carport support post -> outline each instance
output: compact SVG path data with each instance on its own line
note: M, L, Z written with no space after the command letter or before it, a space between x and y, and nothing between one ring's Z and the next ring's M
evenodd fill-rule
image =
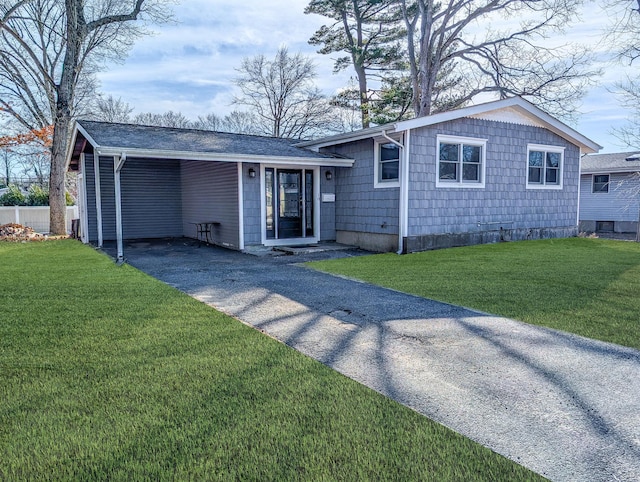
M126 160L126 155L124 152L119 156L114 156L114 185L115 195L116 227L117 249L117 263L120 264L124 262L123 249L122 213L121 198L121 193L120 172Z

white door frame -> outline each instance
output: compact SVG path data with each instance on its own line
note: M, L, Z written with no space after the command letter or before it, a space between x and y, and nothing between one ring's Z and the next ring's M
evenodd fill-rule
M260 221L261 227L261 236L262 244L266 246L297 245L314 244L319 243L320 235L320 167L318 166L284 165L260 164L260 187L261 209ZM313 171L313 193L314 233L312 237L289 238L277 239L277 230L276 233L276 239L267 239L266 226L266 195L265 172L265 168L273 168L275 173L279 170L302 170L304 180L304 171L309 170Z

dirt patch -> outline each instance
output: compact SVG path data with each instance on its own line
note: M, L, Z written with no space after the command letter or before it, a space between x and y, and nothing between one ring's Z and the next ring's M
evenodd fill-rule
M48 239L47 237L39 233L35 232L32 228L23 226L19 224L9 223L11 224L0 225L0 241L14 241L18 242L29 241L40 241Z

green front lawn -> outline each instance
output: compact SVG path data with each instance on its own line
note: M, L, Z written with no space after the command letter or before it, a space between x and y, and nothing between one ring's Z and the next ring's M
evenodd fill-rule
M574 333L584 336L640 349L640 243L594 239L572 238L494 244L425 252L407 255L384 254L311 263L314 268L359 279L405 292Z
M28 244L0 243L0 480L491 480L540 480L536 474L378 394L287 347L128 266L117 267L110 259L71 240Z

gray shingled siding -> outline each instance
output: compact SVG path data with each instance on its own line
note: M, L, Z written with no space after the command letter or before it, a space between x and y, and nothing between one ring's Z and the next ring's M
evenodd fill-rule
M410 162L408 250L424 249L451 244L468 244L503 239L517 239L571 235L576 233L579 156L579 149L545 128L466 118L413 130L411 134L411 158ZM356 159L353 169L337 168L336 228L340 231L393 235L398 233L398 188L374 189L374 140L370 139L332 147L326 150ZM465 188L436 188L436 146L438 134L487 139L485 187L481 189ZM538 144L565 147L562 190L534 190L526 188L527 170L527 144ZM444 235L459 235L469 232L478 236L464 236L457 240L429 238ZM498 233L495 237L479 233ZM500 233L500 227L510 232Z
M244 220L244 236L245 246L258 245L262 244L262 237L261 230L262 226L261 215L261 208L260 171L260 164L244 163L242 168L243 174L243 198ZM248 175L249 168L253 168L256 172L256 177L251 179Z
M464 233L504 229L557 228L570 228L576 226L579 158L579 149L546 129L477 119L460 119L454 121L414 130L411 135L410 183L409 194L409 236ZM487 139L485 189L458 189L436 188L436 143L438 134L472 137ZM566 147L564 158L562 190L536 190L526 189L527 168L527 147L529 143Z
M127 159L121 171L121 198L123 238L130 239L176 237L182 237L181 206L180 161L172 160L145 159Z
M373 140L369 139L336 146L326 149L326 151L339 154L356 160L352 168L336 168L335 184L336 188L335 223L337 231L350 231L398 235L398 210L399 188L374 189Z
M96 244L98 239L97 226L97 217L96 204L95 187L94 164L94 156L91 154L85 154L85 161L84 180L86 187L86 208L88 225L87 230L87 239L89 243Z
M213 243L232 248L239 249L238 177L236 163L209 162L199 161L181 161L182 210L182 228L184 236L196 238L196 227L192 223L208 221L214 221L221 224L213 227L212 235Z
M638 212L640 208L640 196L636 193L640 192L640 178L630 173L615 173L610 175L609 193L592 193L592 174L581 175L580 194L580 217L581 229L588 231L595 231L597 221L612 221L617 224L613 227L617 231L634 231L638 217ZM630 195L630 191L635 191L635 197Z
M321 168L320 173L320 231L320 241L335 241L336 237L336 202L322 202L322 194L335 194L336 190L336 169L332 168ZM326 171L332 172L332 180L326 180Z
M99 159L100 185L101 206L102 210L102 226L103 240L116 240L116 225L115 202L114 175L114 157L101 157Z

